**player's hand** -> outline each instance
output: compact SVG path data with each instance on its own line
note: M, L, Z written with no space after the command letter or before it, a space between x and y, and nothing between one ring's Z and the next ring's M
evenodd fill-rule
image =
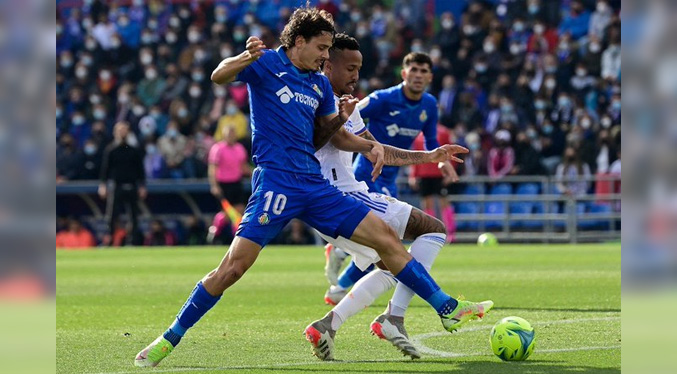
M103 183L99 185L98 190L98 194L101 199L105 199L107 194L107 186Z
M448 162L439 162L438 166L443 176L443 183L446 185L451 183L455 183L459 181L459 178L454 167Z
M383 145L377 142L373 142L373 146L370 152L364 156L372 162L373 168L371 175L372 175L372 182L376 180L380 176L382 169L385 164L385 151Z
M267 48L263 42L258 37L254 36L250 36L246 42L246 49L245 53L249 60L254 61L258 60L263 54L263 49Z
M436 162L440 163L446 161L453 161L459 163L463 163L464 161L455 155L459 154L465 154L470 153L468 149L459 145L451 144L447 144L441 146L430 152L432 158L431 162Z
M417 191L419 190L419 182L417 178L410 177L409 179L408 177L408 182L409 186L412 190Z
M350 95L343 95L339 100L339 105L338 103L339 111L339 116L344 122L347 121L355 109L356 105L359 103L359 99L355 98Z
M210 193L216 198L220 200L221 198L221 192L219 187L217 186L211 186L210 189Z

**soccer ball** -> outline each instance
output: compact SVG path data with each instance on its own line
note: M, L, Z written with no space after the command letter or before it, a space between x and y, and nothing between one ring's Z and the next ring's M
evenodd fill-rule
M535 332L529 322L522 318L514 316L504 318L495 324L491 331L490 340L490 344L494 354L504 361L521 361L525 360L532 354L535 344Z
M494 246L498 245L498 241L495 235L491 233L483 233L478 237L477 244L480 246L485 247Z

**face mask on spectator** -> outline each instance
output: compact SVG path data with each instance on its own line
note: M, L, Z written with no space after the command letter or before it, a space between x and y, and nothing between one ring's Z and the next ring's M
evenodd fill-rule
M178 28L181 24L181 22L179 18L175 16L169 18L169 25L174 28Z
M135 116L139 117L143 115L145 112L145 108L141 105L135 105L132 110Z
M596 7L597 11L597 12L601 13L605 13L607 9L608 5L606 3L602 2L598 2Z
M542 128L544 134L551 134L554 130L554 128L552 124L545 124Z
M537 138L538 134L533 128L530 128L526 130L526 134L529 139L533 139L532 140Z
M157 73L154 69L150 69L146 71L145 76L148 80L152 80L156 78L157 77Z
M201 89L198 87L191 87L189 90L189 95L193 98L198 98L201 94Z
M450 30L454 25L454 21L450 19L444 19L441 23L443 29L448 30Z
M592 121L588 118L582 118L580 122L581 127L585 130L587 130L591 127L592 123Z
M93 22L91 18L88 17L83 19L82 24L83 28L84 28L87 30L91 29L93 25Z
M596 42L593 42L589 44L589 48L590 52L595 54L600 52L601 51L601 47L600 43Z
M63 30L63 29L62 25L57 25L56 28L56 32L57 36L60 36L62 34Z
M478 142L468 143L468 148L473 151L479 150L480 148L480 144Z
M87 77L88 73L87 69L83 67L81 67L76 69L75 76L80 79L83 79Z
M423 52L423 47L421 43L414 43L413 45L412 43L410 50L415 53Z
M93 113L93 117L97 120L101 120L105 119L106 115L105 111L100 109L96 109Z
M547 79L545 82L545 87L550 90L554 89L556 86L556 80L554 79Z
M123 28L129 25L129 19L126 17L122 17L118 19L118 25Z
M145 149L147 154L153 154L155 153L157 149L155 145L153 144L148 144Z
M519 44L511 44L510 47L510 53L513 55L517 55L520 53L522 48L521 47Z
M232 54L232 49L228 48L222 48L220 54L222 59L225 59L231 57L233 53Z
M90 66L93 64L93 58L89 55L83 55L81 59L81 60L84 65L89 67Z
M226 90L222 87L218 87L214 89L214 94L217 98L221 98L225 96L226 92Z
M120 39L114 38L111 41L111 47L114 49L116 49L120 47L121 46L121 42Z
M193 72L191 75L192 80L198 82L199 82L203 81L204 77L204 74L201 72Z
M111 72L107 70L101 70L99 74L99 78L104 81L107 81L111 79L112 77Z
M234 105L228 105L226 109L226 111L227 115L231 115L231 116L236 114L238 110L238 108Z
M177 42L177 36L175 33L171 32L170 32L166 34L165 38L168 44L173 44Z
M587 70L584 68L577 68L576 71L576 75L580 77L583 77L587 75Z
M84 124L85 122L85 118L82 116L77 115L79 116L74 116L72 120L73 125L78 126L80 126Z
M536 110L544 110L546 107L546 102L542 100L538 100L534 102L534 106Z
M245 36L244 32L238 30L233 33L233 40L238 43L244 41L245 37Z
M143 0L133 0L133 3L136 7L140 7L144 5L145 1Z
M245 25L251 25L255 20L253 15L251 14L247 14L243 17L243 21Z
M611 118L607 117L603 117L600 122L602 127L604 128L608 128L611 127L612 122Z
M177 113L180 118L184 118L188 116L188 110L186 108L182 108L178 110L178 113Z
M178 135L178 131L175 129L171 128L166 131L166 135L171 138L173 138L177 136Z
M356 32L356 36L359 38L361 38L367 35L368 31L367 27L361 26L357 28Z
M160 112L156 111L151 111L150 114L150 116L154 118L156 120L160 118L161 114Z
M528 12L533 15L534 14L538 13L539 9L540 11L540 6L537 4L530 4L528 7Z
M518 32L522 32L524 29L524 24L521 22L515 22L513 26L514 31Z
M73 59L64 57L65 58L61 58L61 60L60 65L64 68L70 68L73 64Z
M157 20L153 19L154 20L149 20L147 24L148 28L150 28L152 30L156 30L158 26Z
M140 58L140 63L141 61L142 65L147 65L153 62L153 56L150 54L142 54Z
M545 29L544 25L540 24L535 24L533 28L534 32L538 35L542 35L544 33Z
M63 116L63 112L62 108L56 108L56 118L61 118Z
M95 145L91 144L88 144L84 146L84 152L85 154L90 156L95 154L97 150L97 148Z
M154 35L145 33L146 34L142 34L141 39L141 43L145 45L151 44L153 41L153 36Z
M225 23L227 20L227 15L224 13L217 13L216 12L215 17L216 22L221 23Z
M496 48L494 43L488 42L490 43L485 43L483 46L484 51L487 53L492 53L494 52Z
M621 101L619 100L613 100L611 104L612 109L616 111L619 111L621 108Z
M569 98L565 96L561 96L558 100L558 105L561 107L567 107L569 106L571 102Z
M96 41L92 39L87 39L85 42L85 48L90 51L92 51L96 49L97 45Z
M441 56L441 52L439 48L435 48L430 51L430 57L434 59L440 58Z
M121 104L125 104L129 102L129 95L126 93L121 93L118 97L118 102Z
M351 21L354 22L359 22L361 19L361 15L360 13L356 11L357 12L351 12L350 17Z
M197 43L201 40L200 39L201 36L199 32L190 32L188 35L188 41L191 43Z
M476 72L481 74L486 72L488 70L488 66L487 65L482 63L479 63L474 66Z

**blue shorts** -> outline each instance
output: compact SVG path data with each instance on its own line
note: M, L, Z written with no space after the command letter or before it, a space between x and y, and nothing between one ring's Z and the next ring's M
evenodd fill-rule
M257 167L252 175L252 194L247 204L242 221L235 235L249 239L263 247L276 237L292 218L298 218L327 236L335 238L339 236L350 238L357 227L370 211L364 204L350 196L345 195L320 175L291 173L274 169Z
M357 180L365 182L368 186L369 192L373 192L396 198L398 197L398 193L395 181L388 181L381 177L377 178L375 182L372 182L372 178L371 174L364 174L358 171L356 171L355 175Z

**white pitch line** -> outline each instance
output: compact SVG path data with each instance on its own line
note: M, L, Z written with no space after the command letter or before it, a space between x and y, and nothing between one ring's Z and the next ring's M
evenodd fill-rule
M433 337L444 336L448 336L449 332L432 332L430 333L416 335L411 338L412 343L423 353L434 356L451 358L490 355L483 353L459 353L442 351L427 347L422 341ZM559 320L536 322L531 325L537 326L541 325L564 324L569 324L585 322L602 321L612 321L621 320L621 317L599 317L597 318L590 318L567 320ZM602 346L600 347L583 347L573 348L551 349L538 349L538 352L544 353L561 352L588 350L616 349L622 346ZM461 333L486 330L490 330L494 325L482 325L463 329L455 333Z
M399 360L395 359L376 359L374 360L345 360L286 363L262 365L225 366L219 367L193 367L179 368L153 369L152 373L196 372L201 371L221 371L272 368L321 365L330 365L364 363L391 362L412 362L408 359ZM489 355L482 353L467 354L439 351L429 348L422 344L421 341L432 337L449 335L449 332L433 332L419 335L412 337L412 341L422 353L440 357L461 357L480 356ZM540 322L534 323L534 325L555 324L562 324L595 321L607 321L620 320L620 317L602 317L600 318L593 318L569 320L563 320ZM618 349L621 346L613 346L611 347L585 347L543 350L538 348L538 352L546 353L557 352L564 352L586 350ZM485 325L466 328L456 333L488 330L493 326ZM138 370L134 371L100 372L89 374L139 374Z

